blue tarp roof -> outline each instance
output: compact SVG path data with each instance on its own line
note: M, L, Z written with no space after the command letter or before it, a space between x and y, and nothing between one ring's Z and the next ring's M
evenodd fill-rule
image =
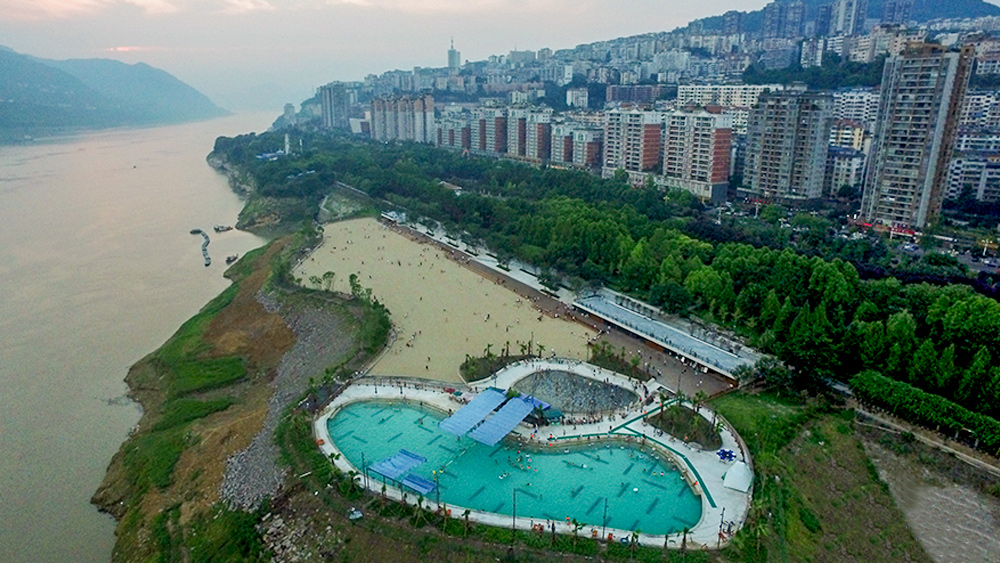
M402 480L402 484L421 494L426 494L432 491L436 488L436 484L433 482L418 476L411 474Z
M370 469L392 480L398 480L400 476L421 464L426 462L426 458L401 448L397 453L390 457L377 462L371 465Z
M500 410L469 434L470 437L479 442L488 445L493 445L498 442L523 420L534 408L532 404L519 398L515 398L508 401Z
M482 392L451 416L439 423L441 429L454 435L463 435L486 418L491 412L505 400L505 394L497 390L490 388Z

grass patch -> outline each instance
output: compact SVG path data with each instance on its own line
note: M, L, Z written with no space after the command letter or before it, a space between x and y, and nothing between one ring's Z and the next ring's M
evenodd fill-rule
M167 379L167 390L169 395L174 397L198 391L202 391L227 385L244 377L246 372L242 358L233 356L213 358L204 358L205 353L210 352L211 346L202 339L202 335L210 322L218 313L232 302L239 290L238 284L233 284L211 301L197 314L183 324L178 330L153 356L154 363L163 371L172 372Z
M226 509L220 506L211 514L200 515L191 523L191 531L186 540L190 562L195 563L209 563L237 561L250 563L270 560L256 526L263 513L263 508L254 513Z
M652 416L647 417L647 421L663 431L686 442L694 442L701 445L703 449L715 450L722 446L721 435L709 421L688 407L675 403Z
M748 562L822 561L921 561L930 561L906 526L904 518L877 476L870 471L870 463L850 421L850 411L832 412L823 402L799 403L791 399L772 394L750 395L736 392L711 402L713 408L726 417L746 441L754 457L755 480L753 504L746 524L723 554L729 560Z
M226 398L204 401L192 399L178 399L168 402L161 417L152 429L156 431L172 428L226 409L234 403L234 399Z
M710 406L726 418L738 431L754 455L777 452L791 441L802 425L814 415L798 400L774 394L751 395L743 393L732 393L711 401Z
M131 486L140 494L153 486L162 490L172 484L173 470L183 451L193 443L193 439L186 436L179 428L139 435L129 442L123 460Z
M503 354L499 355L489 354L488 355L479 357L474 357L467 355L460 367L460 373L464 381L471 382L479 380L490 376L504 367L512 363L531 357L527 355L509 355Z
M626 359L626 351L624 347L617 351L610 344L602 340L591 346L588 362L611 371L628 376L641 381L647 381L652 378L647 372L640 368L641 360L638 356L634 356L630 359Z
M211 358L199 360L182 361L171 366L173 373L168 385L170 395L176 397L199 391L205 391L225 386L241 379L246 375L246 369L242 358L230 356L229 357Z
M153 542L157 545L159 563L171 563L183 561L181 550L181 541L178 536L178 525L180 513L179 504L160 512L153 520L151 531Z

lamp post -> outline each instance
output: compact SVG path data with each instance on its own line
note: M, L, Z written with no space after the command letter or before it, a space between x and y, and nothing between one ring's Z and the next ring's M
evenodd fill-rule
M516 495L517 491L516 486L512 491L512 495L513 499L512 504L512 526L511 547L513 547L515 539L516 531Z
M365 489L368 490L368 478L366 464L365 456L363 452L361 454L362 459L361 468L364 475Z
M608 501L607 497L604 497L604 510L603 514L602 533L602 538L606 537L607 514L608 506Z

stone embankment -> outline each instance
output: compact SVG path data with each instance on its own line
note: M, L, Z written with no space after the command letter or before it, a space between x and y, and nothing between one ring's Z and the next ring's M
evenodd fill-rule
M248 448L238 452L229 459L220 493L222 498L232 506L247 509L255 509L267 498L273 497L280 487L284 477L284 468L278 463L279 451L274 441L274 432L285 409L294 403L309 387L311 378L320 379L327 367L342 357L352 345L346 320L339 315L315 309L289 310L278 303L272 296L261 292L256 298L268 312L281 314L295 334L297 342L282 359L278 366L276 375L271 383L274 392L269 402L269 409L263 426Z

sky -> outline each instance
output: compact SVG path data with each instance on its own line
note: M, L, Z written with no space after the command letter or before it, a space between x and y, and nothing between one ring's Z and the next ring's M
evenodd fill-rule
M579 44L642 33L671 30L697 18L720 14L731 9L746 11L760 9L768 0L717 0L711 3L686 0L1 0L0 5L0 44L22 53L45 58L112 58L128 63L142 62L164 69L209 96L215 103L234 111L276 110L287 102L298 103L314 94L317 86L336 80L360 80L366 75L387 70L445 66L451 37L464 60L480 60L515 49L570 48Z

